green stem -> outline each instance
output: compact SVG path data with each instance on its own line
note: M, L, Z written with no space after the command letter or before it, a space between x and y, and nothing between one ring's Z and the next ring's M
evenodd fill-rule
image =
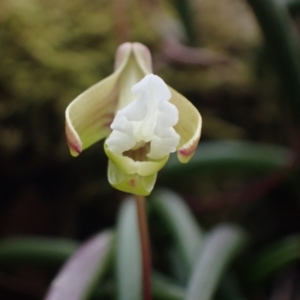
M137 211L139 228L141 246L142 254L142 260L143 272L142 270L143 278L143 300L152 300L151 291L151 258L150 243L148 227L147 218L146 212L145 197L136 195L135 198L137 207Z

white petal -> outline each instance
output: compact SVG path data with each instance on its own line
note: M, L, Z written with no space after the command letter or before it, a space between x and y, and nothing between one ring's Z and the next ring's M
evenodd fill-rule
M119 116L115 118L111 125L111 129L123 132L128 134L129 135L133 134L132 133L132 125L128 120L127 118L121 115L119 115Z
M109 147L110 151L111 151L119 155L120 155L125 151L130 150L135 144L135 140L126 134L123 133L119 131L113 131L107 139L105 143Z
M124 108L118 111L117 116L117 118L124 117L128 120L131 121L141 121L145 116L147 111L147 107L146 102L141 99L141 101L136 101L136 100L132 102Z
M175 151L180 139L173 127L178 121L178 110L174 105L168 102L171 96L171 93L168 87L161 78L152 74L147 75L139 82L132 87L132 92L136 94L136 99L118 112L111 126L113 131L106 141L106 145L110 151L120 154L127 150L139 147L145 143L150 142L150 151L147 156L152 159L159 159Z
M111 151L120 154L130 149L135 145L135 141L134 136L132 123L127 120L125 116L119 115L119 117L116 117L110 127L114 130L112 132L106 140L106 142L105 142Z
M171 97L171 93L168 88L164 81L158 76L153 74L148 74L139 82L132 87L132 92L138 95L138 97L145 97L147 101L151 101L151 105L153 102L168 101Z
M156 127L170 127L176 125L178 121L178 111L176 107L172 104L168 102L160 102L158 106L159 112L157 118Z
M147 156L152 159L158 159L167 153L171 153L175 152L180 139L180 137L172 127L168 128L160 128L160 130L156 132L156 137L155 135L151 142L150 151Z

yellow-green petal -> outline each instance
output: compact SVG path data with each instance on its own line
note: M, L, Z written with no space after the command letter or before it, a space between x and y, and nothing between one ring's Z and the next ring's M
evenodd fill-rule
M119 87L120 93L118 102L117 111L125 107L135 99L136 95L133 94L131 90L133 86L144 78L147 74L152 73L152 66L151 55L147 47L139 43L127 43L120 46L117 52L117 58L115 66L119 66L120 62L124 55L121 50L128 44L129 44L131 48L131 54L128 59L125 67L120 77L119 83Z
M112 75L97 83L81 94L74 100L70 103L66 110L66 135L71 154L75 156L79 155L82 151L108 135L111 131L110 126L115 114L116 108L118 104L119 94L118 84L119 78L127 64L132 51L130 43L127 47L122 47L121 56L117 70Z
M82 151L101 139L107 136L111 130L109 127L113 119L117 102L117 94L114 88L118 78L118 74L114 74L90 88L74 100L68 107L66 111L66 134L69 147L72 155L75 156L79 155Z
M141 176L149 176L155 174L161 169L162 169L167 162L169 157L169 155L167 155L162 158L158 160L138 161L136 161L127 156L119 155L109 150L106 144L104 144L104 149L106 154L109 158L123 173L128 175L137 174Z
M196 149L201 135L202 123L202 119L200 114L190 101L173 89L169 87L172 95L170 102L174 104L177 108L179 113L179 122L173 127L180 136L180 141L177 147L177 153L179 161L183 163L187 163L193 155Z
M138 174L126 174L119 169L111 160L109 160L108 169L108 179L110 184L115 188L121 191L129 193L136 195L146 196L150 194L153 188L156 181L157 173L147 176L142 176Z
M152 69L152 61L151 54L148 48L142 44L140 43L133 43L133 52L138 64L142 70L145 74L149 74L153 72Z

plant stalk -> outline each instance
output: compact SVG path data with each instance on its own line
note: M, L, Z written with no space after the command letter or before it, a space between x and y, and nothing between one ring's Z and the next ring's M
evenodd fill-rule
M143 291L143 300L152 300L151 289L151 256L150 243L148 227L146 209L145 197L136 195L135 197L137 208L138 219L140 238L142 257Z

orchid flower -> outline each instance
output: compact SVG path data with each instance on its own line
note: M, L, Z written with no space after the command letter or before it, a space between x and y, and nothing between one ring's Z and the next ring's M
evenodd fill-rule
M158 171L167 163L170 153L177 151L179 162L187 163L196 149L201 133L202 119L196 108L183 96L170 87L157 75L152 74L152 65L150 52L145 46L139 43L125 43L120 46L116 53L115 69L114 73L88 89L71 102L66 110L66 135L71 154L76 157L84 150L105 137L104 149L109 159L108 170L108 179L111 185L119 190L138 195L148 195L154 187Z

